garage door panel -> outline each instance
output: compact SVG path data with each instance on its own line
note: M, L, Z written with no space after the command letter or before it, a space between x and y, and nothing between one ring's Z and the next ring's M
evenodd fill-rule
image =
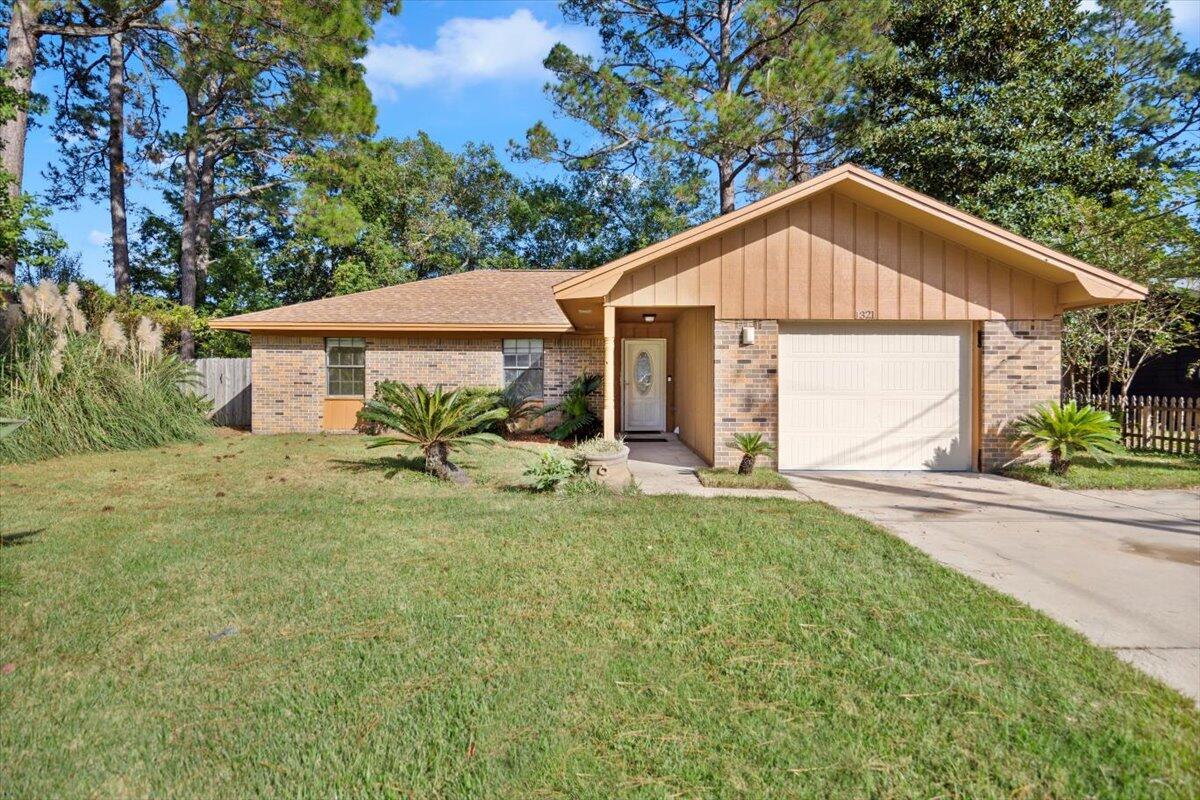
M967 427L970 418L969 325L954 323L875 323L863 324L799 323L782 326L779 347L779 464L784 469L970 469L971 462Z

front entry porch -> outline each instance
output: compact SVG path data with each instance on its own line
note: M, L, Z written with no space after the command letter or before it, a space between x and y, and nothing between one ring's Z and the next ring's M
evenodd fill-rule
M604 307L605 360L603 406L604 435L667 434L675 445L685 447L701 466L712 464L714 431L713 348L713 309L705 307Z

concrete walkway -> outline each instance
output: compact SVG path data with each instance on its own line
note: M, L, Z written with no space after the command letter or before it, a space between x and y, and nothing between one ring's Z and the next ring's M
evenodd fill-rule
M993 475L962 473L839 473L795 473L789 476L802 493L883 526L936 559L1042 611L1200 702L1200 491L1068 491L1052 489Z
M800 500L807 499L792 491L712 488L702 486L695 474L695 470L706 467L706 463L672 434L664 434L659 437L663 441L648 441L626 440L630 450L628 467L644 494L683 494L708 497L723 496L762 497L777 497Z

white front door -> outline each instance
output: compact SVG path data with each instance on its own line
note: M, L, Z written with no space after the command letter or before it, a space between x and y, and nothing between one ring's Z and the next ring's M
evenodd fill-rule
M623 400L622 404L623 428L626 432L645 431L662 432L666 427L666 339L625 339L623 346Z

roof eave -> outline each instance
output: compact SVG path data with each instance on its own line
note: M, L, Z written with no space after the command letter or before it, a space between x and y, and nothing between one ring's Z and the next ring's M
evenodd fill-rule
M209 320L209 328L244 332L321 333L353 331L357 332L436 333L443 332L466 333L569 333L575 329L568 323L552 324L438 323L377 323L344 321L328 322L260 321L240 321L236 317Z

